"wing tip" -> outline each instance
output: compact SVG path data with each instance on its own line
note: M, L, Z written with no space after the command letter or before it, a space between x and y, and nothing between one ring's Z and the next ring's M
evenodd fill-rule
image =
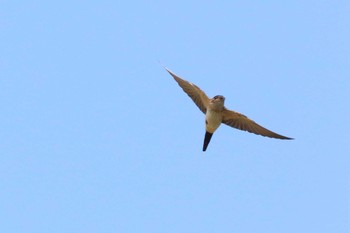
M174 74L171 70L164 65L158 60L157 60L160 66L162 66L165 70L171 74Z
M174 73L168 68L164 66L163 66L166 71L172 76L173 76L174 78L178 76L174 75L176 74Z
M294 140L294 138L288 137L282 135L276 134L278 135L271 136L267 136L267 137L279 139L284 140ZM263 134L262 136L264 136Z

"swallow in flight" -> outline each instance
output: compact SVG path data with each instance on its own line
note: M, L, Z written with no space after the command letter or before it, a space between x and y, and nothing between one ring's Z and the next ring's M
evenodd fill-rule
M165 68L175 80L178 84L183 90L194 102L197 106L205 115L205 122L206 130L203 147L203 151L206 151L208 145L214 132L215 132L222 122L223 123L231 127L259 135L268 137L272 138L283 139L293 139L276 133L269 130L261 126L255 122L244 115L234 111L227 109L224 105L225 97L221 95L217 95L210 99L201 89L194 84L187 81L181 78L168 69Z

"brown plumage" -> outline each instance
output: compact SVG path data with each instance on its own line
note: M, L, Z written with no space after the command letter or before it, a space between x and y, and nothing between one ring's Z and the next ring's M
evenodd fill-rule
M255 122L244 115L237 112L226 109L224 106L225 97L218 95L211 99L197 86L181 78L168 69L166 69L184 91L194 102L197 106L206 116L206 133L203 147L203 151L205 151L210 141L212 135L222 122L223 123L234 128L238 129L259 135L268 137L272 138L283 139L294 139L289 137L284 136L271 131L261 126Z

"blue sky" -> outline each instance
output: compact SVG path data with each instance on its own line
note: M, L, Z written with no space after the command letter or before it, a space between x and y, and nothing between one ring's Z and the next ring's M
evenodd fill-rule
M2 110L0 116L0 232L75 232L153 232L204 232L265 232L274 233L289 232L310 233L349 232L350 226L350 126L349 122L350 58L350 1L173 1L1 1L0 16L0 106ZM182 77L198 85L210 96L223 94L228 108L241 112L266 127L283 135L297 138L292 141L275 140L233 129L223 125L214 135L206 153L201 152L204 135L204 116L163 68L158 61Z

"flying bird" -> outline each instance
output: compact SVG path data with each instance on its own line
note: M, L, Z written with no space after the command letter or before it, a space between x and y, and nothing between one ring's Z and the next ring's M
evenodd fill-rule
M283 139L293 139L276 133L269 130L261 126L255 122L244 115L240 113L227 109L224 105L225 97L221 95L217 95L210 99L199 87L194 84L187 81L181 78L168 69L165 68L175 80L178 84L183 90L193 101L197 106L205 115L205 123L206 131L204 139L203 147L203 151L207 151L206 150L214 132L217 130L219 126L223 123L231 127L259 135L268 137L272 138Z

